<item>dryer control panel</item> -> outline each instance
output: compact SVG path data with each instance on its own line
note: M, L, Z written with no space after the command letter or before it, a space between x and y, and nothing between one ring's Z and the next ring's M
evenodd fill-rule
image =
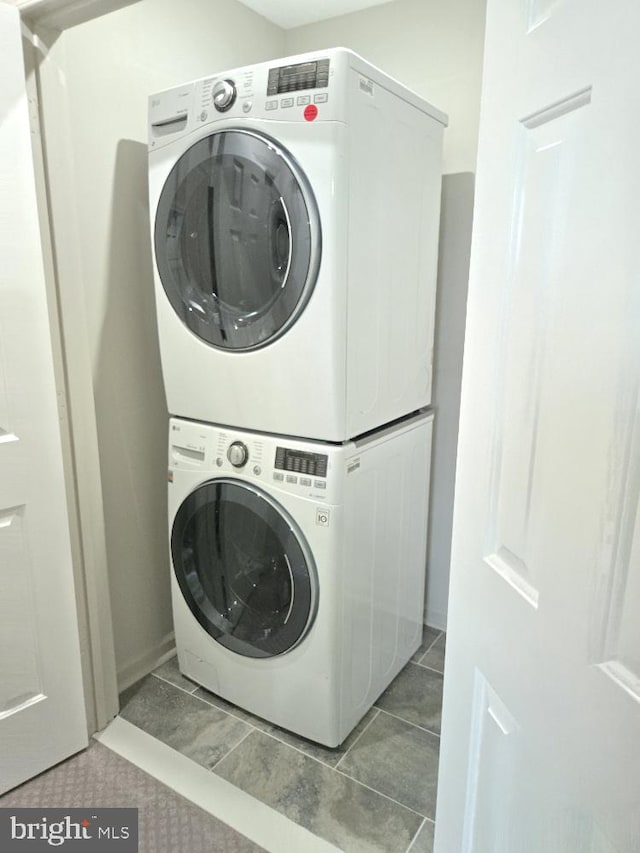
M381 92L391 93L446 125L446 115L348 49L342 48L330 48L229 70L153 94L149 98L149 149L162 148L181 136L201 132L213 124L227 122L231 126L263 120L292 123L347 122L353 119L354 109L361 113L363 106L381 109L378 99Z
M276 96L285 93L318 88L326 88L329 83L330 60L328 58L271 68L268 73L267 96Z
M344 49L329 49L273 62L268 62L232 69L154 94L149 99L149 149L162 148L178 136L191 134L220 122L227 122L231 125L260 120L295 122L306 124L324 121L347 121L347 92L353 88L354 73L351 67L355 55Z
M338 61L320 57L313 60L288 65L272 66L265 64L235 71L226 72L224 77L207 78L195 84L195 110L196 124L205 124L225 118L238 118L282 120L307 122L322 118L326 120L340 120L344 113L345 86L335 86L335 76L338 72ZM344 81L344 70L340 79Z

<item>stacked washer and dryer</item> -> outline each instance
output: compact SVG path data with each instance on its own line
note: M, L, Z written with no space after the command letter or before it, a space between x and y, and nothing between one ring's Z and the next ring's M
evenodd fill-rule
M446 116L347 49L333 49L220 73L156 94L149 99L149 176L160 352L169 412L169 515L173 610L180 671L217 695L299 735L330 746L338 746L421 644L432 419L430 411L442 139Z

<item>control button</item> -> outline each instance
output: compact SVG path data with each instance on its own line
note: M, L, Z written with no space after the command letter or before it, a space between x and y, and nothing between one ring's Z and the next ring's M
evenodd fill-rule
M274 481L283 481L284 479L284 474L280 472L274 472L273 477Z
M230 445L227 451L227 457L233 466L237 468L240 468L244 466L248 460L249 456L249 452L247 447L242 441L236 441Z
M302 105L302 106L310 104L310 96L299 96L297 99L297 105Z
M318 104L319 103L326 103L328 100L328 93L322 93L314 95L314 103Z
M293 475L287 475L286 478L286 482L289 483L296 484L298 481L298 477Z
M265 107L267 111L272 110L274 110L278 108L278 101L276 100L269 100L271 101L266 101Z
M217 457L216 461L216 465L219 467L222 467L223 463L223 461L222 457Z
M310 121L314 121L318 114L318 107L312 104L308 104L310 105L306 106L303 113L305 120Z
M254 465L253 469L253 473L257 476L261 474L261 467L258 465Z
M252 107L252 102L250 101L244 101L244 102L242 106L243 113L247 114L251 111Z
M213 88L212 97L215 108L220 112L224 112L230 109L236 99L236 88L234 82L229 79L217 81Z
M288 108L293 107L294 103L294 99L292 98L283 98L280 102L280 106L283 108Z
M311 478L301 477L298 483L302 486L308 487L312 485L312 480L310 479Z
M330 523L330 510L323 508L318 508L316 511L316 524L324 527L328 527Z
M200 115L200 119L203 123L208 117L208 112L205 110L203 110Z
M327 489L326 488L326 482L321 480L315 480L313 484L315 488L323 490Z

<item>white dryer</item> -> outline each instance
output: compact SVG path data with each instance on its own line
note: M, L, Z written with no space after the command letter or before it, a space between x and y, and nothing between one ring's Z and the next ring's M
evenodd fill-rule
M174 415L271 432L342 442L430 403L432 350L444 114L348 50L334 49L219 73L149 97L149 189L160 348L169 412Z
M172 598L179 666L185 675L227 700L267 720L307 738L331 746L339 745L421 644L432 415L419 414L355 442L338 445L239 431L178 419L170 419L169 460L169 516L172 565Z

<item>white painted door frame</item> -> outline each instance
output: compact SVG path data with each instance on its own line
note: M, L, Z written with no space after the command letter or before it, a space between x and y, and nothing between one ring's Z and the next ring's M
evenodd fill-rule
M122 7L138 2L140 0L0 0L18 8L23 19L45 27L60 30L108 13Z
M118 712L118 697L113 632L109 592L104 520L89 342L86 336L83 295L58 286L58 272L52 244L52 226L49 215L46 163L40 133L37 77L38 57L29 28L23 22L23 46L25 61L25 77L29 101L33 154L50 322L61 431L78 615L82 654L82 673L89 734L101 730ZM13 5L41 6L45 4L26 2ZM57 7L74 5L57 1Z

